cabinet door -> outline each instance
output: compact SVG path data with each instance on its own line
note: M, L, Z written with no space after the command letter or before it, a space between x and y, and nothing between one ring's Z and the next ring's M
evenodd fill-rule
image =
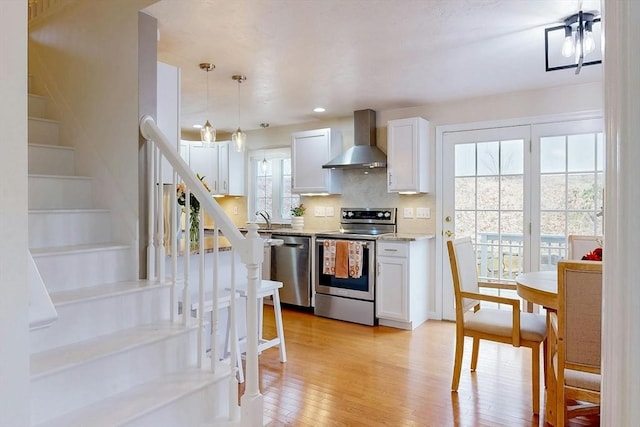
M219 187L216 192L217 194L221 194L225 195L229 194L229 167L230 143L219 143L218 146L218 183Z
M428 169L429 161L428 132L428 123L425 119L417 117L415 118L393 120L388 122L388 151L387 180L389 192L429 192L429 181Z
M408 321L408 315L407 302L408 298L407 291L407 270L408 264L406 258L396 257L384 257L380 256L378 259L378 275L376 283L376 311L377 317L396 320Z
M338 155L341 143L334 135L332 140L332 130L328 128L294 133L292 137L292 191L298 193L336 193L341 191L341 185L335 185L331 180L333 174L336 178L340 176L340 172L329 169L323 169L322 165L331 160L333 155Z
M200 174L200 176L204 176L204 180L210 187L213 193L217 193L218 179L218 151L217 147L204 147L191 145L189 148L189 164L194 173Z
M228 190L227 194L237 196L242 196L246 194L245 187L245 176L246 172L245 167L245 152L237 152L230 144L228 152L227 170L228 180Z

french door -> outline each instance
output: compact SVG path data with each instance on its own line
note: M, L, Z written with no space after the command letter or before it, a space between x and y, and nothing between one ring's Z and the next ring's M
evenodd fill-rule
M601 210L603 187L604 144L601 119L594 119L485 129L444 132L442 139L442 233L442 314L444 319L454 319L453 290L446 241L458 237L472 237L477 255L477 271L481 281L513 282L517 274L524 271L535 271L556 268L557 261L566 256L566 239L568 234L602 234ZM516 297L514 290L487 289L487 293Z

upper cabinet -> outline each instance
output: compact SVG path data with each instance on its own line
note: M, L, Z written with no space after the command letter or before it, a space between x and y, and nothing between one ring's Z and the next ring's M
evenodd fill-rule
M387 178L388 192L410 193L424 193L430 191L430 174L429 167L430 163L429 130L429 122L422 117L393 120L389 121L387 129L388 134L387 143Z
M342 171L334 169L323 169L322 165L339 155L342 149L341 133L334 129L327 128L314 130L292 133L292 191L296 193L311 194L340 194L342 190Z
M235 151L228 140L214 143L211 147L206 147L195 145L189 146L189 164L192 170L204 177L204 181L208 184L213 195L244 195L244 153Z

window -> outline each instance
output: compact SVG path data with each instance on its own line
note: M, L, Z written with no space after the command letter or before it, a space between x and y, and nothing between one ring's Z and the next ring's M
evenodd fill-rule
M250 157L250 179L252 184L250 188L249 218L257 222L264 222L263 218L255 213L261 210L266 210L270 214L272 223L289 223L291 219L291 207L300 204L300 196L291 192L291 152L289 148L281 148L256 151Z

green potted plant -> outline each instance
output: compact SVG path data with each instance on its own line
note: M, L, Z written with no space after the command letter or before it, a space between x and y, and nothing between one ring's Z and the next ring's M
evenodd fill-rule
M291 223L292 229L297 230L302 230L304 226L304 219L303 215L304 215L306 209L302 203L297 206L292 206L291 211L292 218Z

